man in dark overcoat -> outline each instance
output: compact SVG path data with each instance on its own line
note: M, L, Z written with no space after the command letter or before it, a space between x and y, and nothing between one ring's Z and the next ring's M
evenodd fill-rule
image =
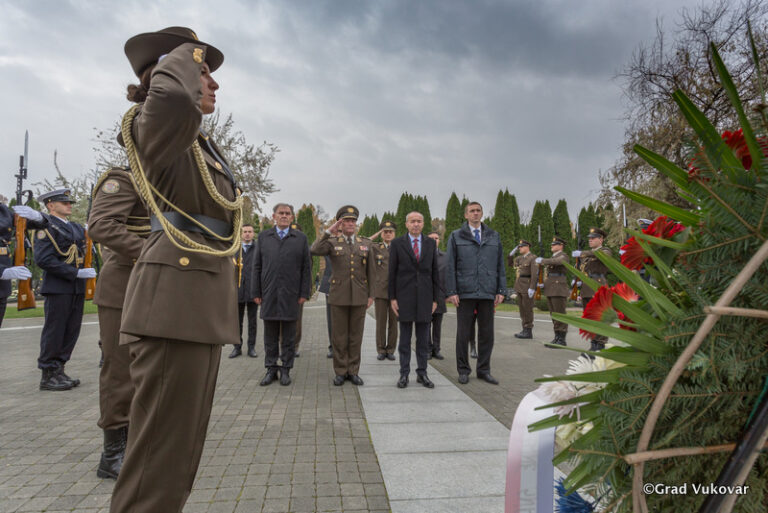
M291 384L289 373L293 365L294 358L296 327L300 306L310 298L311 260L306 236L301 231L290 229L294 214L292 206L284 203L278 203L273 210L274 227L259 234L253 265L252 283L253 289L252 295L257 303L261 305L261 317L264 323L265 366L267 371L260 385L265 386L276 380L279 372L281 385ZM283 364L278 367L278 357Z
M242 338L244 318L247 311L248 330L247 335L247 356L254 358L258 356L255 350L255 344L257 333L257 320L258 306L250 295L252 290L251 284L252 278L253 259L255 254L254 229L251 224L244 224L242 228L242 248L239 257L242 259L239 278L238 299L240 340L240 344L235 344L228 358L234 358L242 355Z
M436 245L432 239L422 235L424 219L421 213L411 212L406 217L406 226L408 233L392 241L390 249L389 276L389 295L391 306L398 316L400 335L398 350L400 361L400 378L397 384L398 388L405 388L408 384L408 378L410 371L411 341L414 325L416 333L417 381L429 389L435 386L427 376L427 360L429 352L430 326L440 293Z

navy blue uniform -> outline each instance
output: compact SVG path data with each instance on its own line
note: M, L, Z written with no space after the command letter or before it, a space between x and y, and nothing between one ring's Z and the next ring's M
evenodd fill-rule
M79 335L82 320L86 279L77 279L77 270L82 267L85 245L85 232L82 226L73 222L66 222L55 216L47 216L50 224L47 230L38 231L35 238L34 257L36 264L44 271L41 292L45 297L45 321L41 337L41 349L38 364L39 369L55 369L61 367L69 360ZM74 243L77 252L71 249ZM66 256L60 254L71 252Z

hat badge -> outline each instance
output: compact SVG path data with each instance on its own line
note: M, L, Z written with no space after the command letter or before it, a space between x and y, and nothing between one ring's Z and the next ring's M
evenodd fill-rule
M202 48L195 48L193 51L193 59L197 64L202 63L203 59L203 52Z
M347 212L352 213L354 213L354 209L352 207L348 207L347 210Z

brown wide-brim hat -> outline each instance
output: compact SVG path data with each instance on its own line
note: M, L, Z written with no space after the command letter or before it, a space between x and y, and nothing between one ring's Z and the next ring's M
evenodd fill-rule
M218 49L207 43L200 41L194 31L185 27L170 27L154 32L144 33L131 37L125 44L124 51L137 77L149 66L156 63L161 56L169 53L174 49L184 43L196 43L207 47L206 60L211 72L219 68L223 62L224 56Z

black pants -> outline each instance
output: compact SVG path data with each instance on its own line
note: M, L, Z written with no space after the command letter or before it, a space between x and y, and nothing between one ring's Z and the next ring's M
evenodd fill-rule
M329 294L326 294L326 307L325 305L328 336L329 345L328 346L329 351L332 350L332 336L331 313L331 306L328 301Z
M416 347L417 367L416 371L417 375L423 376L427 374L427 360L429 352L430 330L430 322L399 322L400 336L398 348L400 365L400 371L401 375L407 375L410 373L411 343L412 334L414 323L416 327Z
M431 327L430 352L433 353L439 352L441 347L441 330L443 318L444 313L433 313L432 316Z
M474 323L474 311L477 310L477 351L478 355L476 373L481 375L490 373L490 361L494 343L494 301L490 299L471 299L461 298L457 310L457 322L456 351L457 367L459 374L471 374L471 369L468 358L468 343Z
M40 344L41 348L38 363L38 369L54 369L63 365L69 360L79 336L82 320L84 304L84 294L50 294L45 296L44 308L45 318Z
M0 297L0 327L2 327L3 320L6 309L7 303L7 297Z
M248 327L248 335L247 344L249 348L255 347L257 332L257 314L259 305L252 301L244 303L238 303L239 313L240 341L238 348L242 346L243 339L242 338L244 314L247 309Z
M264 326L264 334L265 368L274 370L278 370L278 358L282 363L282 368L288 369L292 368L294 362L295 348L296 321L283 321L263 320Z

